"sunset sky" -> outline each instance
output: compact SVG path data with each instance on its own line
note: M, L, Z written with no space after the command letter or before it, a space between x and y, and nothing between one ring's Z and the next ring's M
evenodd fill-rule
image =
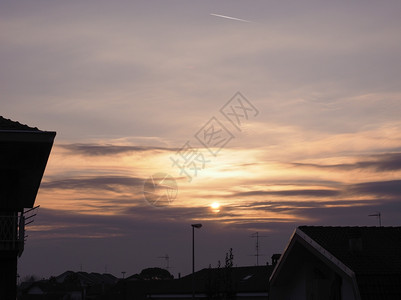
M25 251L19 262L19 275L35 274L44 278L67 271L109 272L120 278L122 270L131 275L147 267L165 267L166 263L162 256L169 255L172 275L191 273L192 223L202 223L203 227L196 230L196 269L217 265L233 247L234 265L243 266L256 264L254 232L260 233L260 264L267 263L273 253L281 253L295 228L300 225L377 226L378 219L367 215L380 212L384 226L400 226L401 215L401 1L172 1L168 0L150 1L0 1L0 115L40 129L58 132L36 202L40 208L33 224L29 225ZM156 173L168 174L175 178L178 188L177 199L162 207L150 205L143 195L144 182ZM198 170L190 178L173 163L188 145L196 152ZM221 130L212 147L205 147L201 139L211 137L206 129Z

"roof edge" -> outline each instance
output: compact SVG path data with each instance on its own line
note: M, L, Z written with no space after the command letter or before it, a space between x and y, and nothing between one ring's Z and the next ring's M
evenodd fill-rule
M298 236L329 261L332 263L346 274L352 279L355 293L356 299L361 299L357 282L355 273L347 266L338 259L331 253L324 248L299 228L301 227L297 227L294 233Z
M0 116L0 129L3 128L6 130L10 130L17 131L21 130L24 131L41 131L36 127L32 127L28 125L20 123L20 122L9 119L2 116Z
M298 227L294 231L285 248L271 275L269 279L269 286L276 279L277 273L281 268L284 260L287 258L289 250L293 246L297 239L301 239L303 241L318 253L320 254L335 266L337 267L350 277L353 283L353 287L355 296L357 300L361 299L359 290L355 274L352 270L339 260L332 254L315 241L305 233Z
M278 261L275 266L269 279L269 283L273 280L279 268L281 268L281 266L282 262L287 255L288 249L289 249L291 245L293 240L296 233L296 230L294 230L289 240L289 241L283 251Z
M9 142L15 141L22 142L53 142L56 135L56 131L34 131L14 130L0 130L0 142L6 141Z
M304 232L298 227L295 231L298 236L299 236L306 242L326 258L343 271L350 277L354 276L355 278L355 273L347 266L338 259L332 254L315 241Z

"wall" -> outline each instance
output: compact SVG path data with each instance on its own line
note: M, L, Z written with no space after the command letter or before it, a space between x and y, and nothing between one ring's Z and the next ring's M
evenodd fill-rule
M288 259L278 275L283 278L278 280L279 284L270 287L270 300L326 300L331 298L340 300L354 300L352 279L344 274L337 273L328 265L324 263L305 249L298 248L290 254L292 257Z

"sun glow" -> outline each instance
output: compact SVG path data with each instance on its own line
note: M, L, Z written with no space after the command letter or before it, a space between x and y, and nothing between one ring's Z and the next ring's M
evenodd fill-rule
M213 212L217 213L220 212L220 204L217 202L213 202L210 206Z

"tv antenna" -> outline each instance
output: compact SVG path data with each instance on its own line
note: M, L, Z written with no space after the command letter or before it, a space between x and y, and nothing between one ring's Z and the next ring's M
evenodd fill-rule
M252 238L256 238L256 242L255 246L256 254L253 256L256 256L256 266L260 265L259 264L259 256L264 256L260 254L259 255L260 244L259 242L259 238L263 238L268 236L263 236L259 235L259 232L257 232L251 235Z
M167 253L165 256L161 256L157 258L162 258L166 260L166 266L165 268L168 272L170 268L169 261L170 258L169 257Z
M381 212L376 212L373 214L367 215L370 216L376 216L378 218L379 226L379 227L383 226L381 224Z

